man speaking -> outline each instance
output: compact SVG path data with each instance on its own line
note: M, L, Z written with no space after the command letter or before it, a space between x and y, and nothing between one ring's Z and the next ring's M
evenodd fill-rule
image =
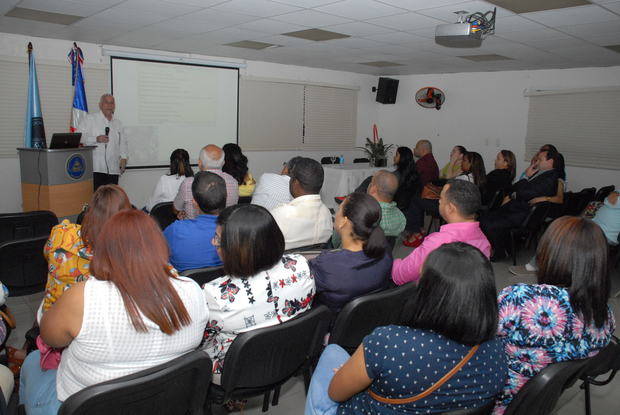
M110 184L118 184L119 177L125 170L127 159L127 141L123 134L122 122L114 118L115 100L111 94L105 94L100 97L99 105L100 111L94 114L89 114L78 126L77 130L82 133L82 144L87 145L92 145L96 146L93 152L93 176L94 190L103 185Z

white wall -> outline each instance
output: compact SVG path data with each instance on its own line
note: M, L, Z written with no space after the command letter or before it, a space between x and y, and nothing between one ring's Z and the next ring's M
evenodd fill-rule
M522 94L526 88L560 89L620 85L620 67L551 70L418 75L395 77L400 79L396 105L379 105L379 126L386 141L413 146L418 138L428 138L433 142L435 156L441 168L448 160L450 151L455 144L463 145L469 150L479 152L484 157L487 171L491 170L497 152L502 149L512 150L517 157L519 174L525 167L524 156L527 125L528 99ZM610 184L620 184L620 171L589 168L567 167L567 176L570 190L577 190L591 186L599 187ZM414 95L419 88L433 86L442 89L446 95L446 101L440 110L423 108L414 102Z

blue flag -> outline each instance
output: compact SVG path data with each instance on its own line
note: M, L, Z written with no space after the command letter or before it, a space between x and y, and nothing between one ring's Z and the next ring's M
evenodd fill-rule
M46 144L44 127L41 109L37 77L34 54L32 50L32 44L28 43L29 69L29 75L27 103L24 132L24 146L30 148L46 148Z
M74 88L74 92L72 108L72 114L70 128L71 132L76 132L81 120L85 118L88 112L88 108L87 104L82 67L84 60L82 51L74 41L74 45L68 55L68 58L72 68L72 85Z

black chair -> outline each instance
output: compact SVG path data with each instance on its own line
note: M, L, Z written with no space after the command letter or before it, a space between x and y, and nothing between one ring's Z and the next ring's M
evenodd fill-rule
M591 415L591 402L590 385L601 386L609 384L614 378L620 367L620 348L619 339L614 336L610 344L596 355L590 359L580 376L583 383L580 387L585 390L585 409L586 415ZM604 380L597 380L596 377L609 373L608 377Z
M560 396L565 389L573 385L580 375L588 363L589 359L571 361L551 364L545 368L527 382L519 391L515 397L506 409L504 415L546 415L551 414Z
M252 196L239 196L238 200L238 204L250 204L252 199Z
M364 337L372 332L375 328L391 324L399 324L403 322L405 305L415 292L417 286L413 283L408 283L398 287L359 297L348 303L339 313L332 328L329 341L330 344L337 344L352 354L361 343Z
M505 193L504 189L498 189L493 195L490 199L488 203L484 208L484 210L488 211L492 211L498 209L502 204L504 198L506 194Z
M370 162L368 158L354 158L353 162L354 164L359 163L368 163Z
M220 403L233 399L240 399L263 395L263 412L268 411L271 391L274 391L272 405L277 405L281 385L302 370L306 378L310 378L310 361L318 355L321 343L327 331L327 323L330 313L326 306L318 306L284 323L239 334L228 349L221 377L221 385L211 385L207 399L207 413L211 413L211 403Z
M320 251L324 249L326 245L327 240L326 242L294 248L284 251L284 254L289 254L306 252L311 251Z
M173 210L173 202L162 202L157 204L151 209L150 214L158 223L161 229L164 230L172 223L177 220L177 218Z
M49 235L35 237L8 242L0 244L0 280L6 285L9 290L11 297L27 295L43 291L47 281L47 275L48 269L47 262L43 255L44 246L47 241Z
M58 224L58 219L54 213L50 211L32 211L30 212L10 213L0 214L0 244L4 242L37 237L40 236L49 236L52 228Z
M322 165L329 164L339 164L340 162L339 157L336 157L336 161L332 162L332 158L328 156L329 157L322 157L321 159L321 163Z
M491 414L493 407L494 409L495 401L493 400L485 405L481 407L468 409L463 409L447 412L440 413L442 415L487 415Z
M202 414L206 397L212 374L212 363L208 356L202 350L197 350L158 366L141 371L137 373L88 387L71 396L63 402L58 411L58 415L78 415L139 414L149 415L156 414L177 415L193 414L197 415Z
M576 193L570 192L566 192L564 195L563 210L562 215L579 216L582 212L587 206L595 197L595 190L597 189L593 188L585 188L580 191Z
M607 197L612 192L616 189L614 185L608 185L610 186L605 186L599 189L594 198L595 201L603 202Z
M215 267L210 267L190 270L186 270L180 273L182 275L192 279L198 283L201 286L218 278L225 275L223 266L219 266Z
M520 239L526 238L526 246L530 246L534 239L536 239L542 229L551 204L547 202L543 202L532 206L526 218L520 227L511 228L509 231L511 244L511 255L513 259L513 265L516 265L517 245Z

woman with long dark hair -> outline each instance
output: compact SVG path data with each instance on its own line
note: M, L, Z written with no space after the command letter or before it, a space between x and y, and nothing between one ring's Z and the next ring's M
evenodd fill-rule
M378 202L371 196L367 194L354 192L347 197L339 207L335 217L334 229L342 241L342 250L334 251L325 251L310 261L310 268L315 278L317 298L316 303L327 305L335 313L339 312L342 307L352 299L386 286L390 275L392 264L392 257L383 232L380 226L381 216L381 208Z
M237 180L239 187L239 197L245 197L252 196L256 183L248 168L248 159L242 152L241 148L237 144L229 143L224 145L222 149L225 154L225 161L221 171L227 173Z
M401 210L406 210L409 204L411 198L419 189L419 178L415 168L415 161L413 153L409 147L402 146L397 148L394 157L394 164L396 168L393 172L399 180L399 186L397 192L394 197L394 201Z
M178 192L181 183L188 177L192 177L194 173L190 163L189 153L183 149L175 149L170 156L170 160L169 173L161 176L145 206L145 209L148 213L158 203L173 201Z
M91 263L92 277L71 287L58 300L55 305L45 312L41 321L41 337L50 347L65 348L58 370L42 370L40 366L41 355L37 350L27 357L21 371L20 399L29 415L55 414L63 401L88 386L125 376L166 362L197 348L201 342L208 317L208 312L201 289L193 280L180 276L168 265L168 247L159 227L145 212L131 209L119 212L105 223L96 239L96 254Z
M461 167L462 167L462 174L455 177L455 179L468 181L475 184L479 189L483 189L486 184L486 172L482 156L476 152L466 152L463 156Z
M564 216L554 221L543 235L537 248L536 261L538 265L537 284L516 284L503 289L498 296L499 310L499 323L498 336L503 340L509 360L509 371L503 390L496 403L494 414L501 415L524 384L549 364L591 357L608 344L615 329L614 315L607 304L610 293L610 282L607 241L600 227L588 219L578 217Z
M495 284L493 270L489 261L478 249L464 243L458 242L443 245L431 252L424 263L417 291L405 310L409 320L404 324L380 327L364 338L361 344L352 356L337 345L329 345L324 351L314 372L306 402L306 415L325 414L440 413L483 406L492 403L506 375L507 367L502 343L495 336L498 322ZM465 363L439 389L426 396L422 395L461 362Z

